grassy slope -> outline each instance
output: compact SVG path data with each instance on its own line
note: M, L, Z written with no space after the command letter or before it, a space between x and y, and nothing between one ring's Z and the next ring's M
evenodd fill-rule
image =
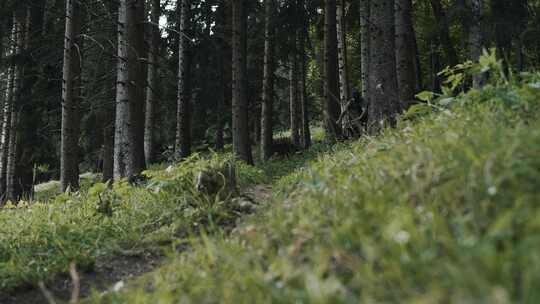
M33 285L41 280L52 279L57 274L66 272L71 261L75 261L80 269L91 269L97 257L101 255L113 255L121 252L137 250L142 251L149 249L158 250L159 244L166 244L200 226L214 226L232 221L238 214L227 204L211 204L209 199L197 193L194 189L194 173L207 168L219 168L230 160L230 156L215 156L207 158L195 156L186 162L172 166L167 170L150 170L146 173L153 177L148 185L133 187L124 182L117 183L110 189L104 184L99 183L79 193L61 194L49 201L35 202L30 206L25 202L21 202L17 208L11 205L6 209L0 211L0 294L21 286L29 284ZM263 179L262 171L242 166L239 182L244 185L251 184ZM107 214L108 207L112 210L112 215ZM42 198L48 195L37 195Z
M308 168L287 176L276 182L276 188L282 194L268 210L253 218L231 236L216 235L194 239L190 252L177 255L170 263L143 278L123 292L94 297L91 301L98 303L305 303L385 302L432 303L505 303L516 302L537 303L540 299L540 125L537 114L540 92L532 86L487 87L483 92L472 91L450 109L420 118L412 122L403 122L397 130L385 130L380 136L337 147L334 153L323 155Z
M75 261L79 269L92 269L97 257L149 250L156 251L168 251L188 235L202 227L208 230L219 229L220 225L226 225L241 216L229 202L215 203L214 199L201 195L194 190L194 175L201 170L215 170L231 160L230 155L219 155L201 156L197 155L186 161L172 166L162 165L146 172L151 178L147 185L133 187L124 182L118 183L110 189L104 184L90 184L91 179L85 179L83 190L77 193L57 195L58 182L51 182L37 187L36 200L30 205L23 200L16 208L10 202L8 208L0 211L0 295L26 285L33 285L42 280L50 280L59 274L66 273L70 262ZM319 143L309 153L267 163L261 170L238 163L238 182L242 188L261 183L268 183L303 165L308 159L316 157L317 153L331 147ZM104 212L103 203L109 204L113 211L110 217Z

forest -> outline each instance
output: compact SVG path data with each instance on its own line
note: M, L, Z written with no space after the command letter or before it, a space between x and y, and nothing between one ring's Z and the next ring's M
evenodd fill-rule
M0 303L522 303L539 303L540 293L540 0L4 0L0 0Z

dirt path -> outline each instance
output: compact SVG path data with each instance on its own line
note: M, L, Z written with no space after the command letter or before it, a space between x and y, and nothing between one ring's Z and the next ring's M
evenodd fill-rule
M80 277L80 297L83 298L89 297L93 290L99 292L104 292L112 289L115 285L120 284L124 285L146 273L150 272L160 266L164 261L164 257L161 255L147 251L148 252L136 252L126 253L114 256L97 258L96 263L92 271L77 273ZM47 304L48 302L42 291L38 288L34 286L25 286L9 294L5 294L0 291L0 304ZM56 300L69 302L73 288L72 280L69 275L64 274L48 282L46 288L53 295ZM268 185L256 185L243 191L243 196L247 197L258 205L271 201L272 197L272 188ZM240 216L237 223L241 223L244 216Z
M95 266L91 272L79 272L80 280L80 293L81 297L87 297L91 294L92 290L96 290L100 292L108 290L113 285L119 282L124 282L148 272L158 267L163 260L163 257L149 252L139 252L141 253L126 254L110 257L103 257L97 258ZM48 303L42 291L35 287L28 287L20 289L9 295L5 295L0 292L0 303L5 304L33 304ZM46 284L47 290L53 295L56 300L67 301L70 299L73 286L71 278L67 275L62 275Z
M256 202L260 203L269 202L273 197L272 187L270 185L266 185L262 184L263 185L257 185L247 189L245 192L245 194Z

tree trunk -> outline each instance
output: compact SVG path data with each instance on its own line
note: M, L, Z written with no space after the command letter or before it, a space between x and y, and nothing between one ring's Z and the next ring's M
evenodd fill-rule
M457 54L452 41L450 34L449 24L447 15L444 11L440 0L431 0L431 4L434 16L437 23L438 30L441 43L444 48L447 60L449 65L452 66L456 65L458 61Z
M337 124L340 114L339 82L338 61L337 31L336 28L336 0L325 0L325 41L324 45L325 49L325 54L324 58L325 64L325 103L324 107L325 115L325 120L327 136L329 140L336 140L341 138L341 126Z
M416 41L412 20L412 0L397 0L395 9L396 31L396 58L397 68L396 66L399 92L399 98L403 108L406 109L414 100L417 88L416 61L417 56L416 51Z
M273 22L274 12L274 0L265 0L265 37L263 79L261 118L261 160L267 160L272 156L273 134L273 104L274 82L274 73L275 69L274 64L274 39L275 31Z
M309 124L309 114L306 81L306 75L307 71L306 64L306 39L308 28L305 8L304 5L304 0L298 0L298 4L299 20L301 20L301 25L298 29L299 32L298 37L298 46L297 48L299 56L299 89L298 91L300 95L301 117L301 141L303 149L308 149L311 145L311 134Z
M438 74L441 70L440 55L438 48L439 48L439 44L437 39L433 39L430 44L430 63L431 85L431 92L441 92L441 80Z
M361 2L359 6L360 8L360 15L361 49L361 86L362 84L361 96L366 102L369 96L368 92L369 82L369 51L370 49L369 44L370 38L369 40L370 27L368 22L370 18L370 0L360 0Z
M4 101L1 109L2 119L2 125L0 147L0 193L1 197L0 201L0 205L2 205L6 198L6 185L7 181L6 177L7 167L7 162L9 150L9 140L11 125L11 113L13 100L14 70L14 65L10 64L7 68L5 90ZM14 53L16 34L16 28L12 25L10 38L6 48L6 54L11 55ZM2 50L2 54L4 54L3 48Z
M220 96L216 100L216 122L215 145L215 149L219 152L223 152L225 143L224 140L224 128L225 118L224 120L225 102L227 97L230 93L230 89L226 83L225 68L225 63L227 60L223 57L228 53L225 49L226 47L222 41L219 46L220 55L218 60L220 67L219 66L220 72L219 78L220 84ZM230 59L228 61L230 64Z
M4 201L6 197L7 173L7 167L9 151L9 142L11 130L11 116L13 100L14 78L14 66L10 65L8 68L6 90L5 101L2 110L3 119L2 120L2 130L0 164L0 195L2 195L0 202ZM9 48L13 51L13 46ZM12 45L14 40L12 38Z
M103 128L103 139L102 156L101 154L102 160L102 181L107 182L113 180L114 176L114 132L114 125L105 125Z
M145 119L144 110L145 104L146 68L145 61L146 51L144 38L146 20L144 0L135 0L128 2L127 11L128 56L128 73L129 77L128 90L129 99L128 132L128 137L130 141L126 171L127 176L131 177L139 175L145 168L144 141L144 123Z
M373 134L386 126L387 124L394 125L396 116L400 109L398 93L396 70L395 43L394 10L394 0L380 0L371 2L370 33L369 84L369 113L368 130Z
M415 82L416 88L416 92L421 92L424 86L420 56L417 40L415 36L414 43L414 54L415 52L414 66L416 78L416 84Z
M61 189L64 191L69 188L75 190L79 188L79 170L78 147L80 125L79 110L79 104L81 88L81 61L79 49L77 42L81 29L81 21L80 6L77 0L66 0L66 7L65 32L64 50L63 73L62 104L62 123L61 146Z
M129 124L128 118L129 112L129 102L128 87L129 83L128 66L128 56L127 17L127 0L120 0L118 8L118 36L117 59L118 57L117 70L116 99L115 137L114 144L114 178L118 179L126 176L127 163L127 159L130 148L130 141L128 136Z
M151 17L151 27L149 41L151 42L148 54L148 72L147 81L148 85L146 89L146 103L145 122L144 143L145 161L147 165L151 164L154 159L154 144L155 122L154 112L158 101L158 64L160 37L159 21L161 14L160 0L152 0Z
M178 8L179 14L179 40L178 75L177 108L176 144L175 146L177 158L187 158L191 153L191 96L189 85L189 44L189 40L187 36L187 32L189 21L190 0L182 0L177 3L181 6Z
M341 112L343 113L350 98L350 93L348 73L348 68L346 36L345 4L345 0L337 0L337 7L336 11L337 29L338 52L339 72L339 78L340 98ZM341 125L343 132L346 132L350 119L346 113L342 118ZM353 134L343 134L349 136Z
M11 108L10 119L10 129L8 141L8 153L6 169L6 196L7 200L16 201L15 184L15 174L17 146L17 133L18 117L17 113L16 108L13 103Z
M240 159L250 164L253 163L249 133L248 106L246 82L247 81L246 68L246 29L245 0L232 0L233 21L232 34L232 54L232 118L233 140L233 153Z
M291 137L292 142L296 147L300 146L300 116L299 109L300 111L298 96L298 64L297 60L298 56L296 48L297 40L298 39L296 30L295 28L291 35L291 42L290 44L291 48L289 56L289 113Z
M469 35L469 45L470 59L475 62L479 59L482 54L483 46L483 38L481 26L482 21L483 9L483 0L470 0L472 17L471 20L471 25ZM478 88L482 86L485 81L484 75L480 74L474 74L473 77L473 87Z
M220 79L221 83L221 98L218 99L218 106L216 136L216 151L223 151L225 142L224 133L224 129L226 121L226 115L225 114L230 108L232 97L232 89L231 85L232 81L232 51L231 47L232 37L232 11L230 1L221 1L219 8L218 19L216 22L216 30L219 37L220 53L221 51L220 61L221 75Z
M10 121L9 136L7 140L6 180L6 200L16 201L16 186L15 182L16 170L15 172L17 157L17 142L18 120L18 112L20 108L20 104L22 67L21 64L15 63L12 68L13 70L13 81L11 91L12 96L9 114L10 116ZM15 11L13 19L13 48L12 54L16 56L20 54L24 46L24 37L25 29L24 14Z

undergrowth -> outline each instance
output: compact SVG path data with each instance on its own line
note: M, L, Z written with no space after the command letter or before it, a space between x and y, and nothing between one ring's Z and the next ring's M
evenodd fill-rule
M12 292L16 288L35 284L40 281L54 280L56 275L66 273L71 262L75 262L81 271L91 270L97 257L148 250L166 252L189 236L197 233L202 226L207 231L230 225L241 215L233 207L230 200L204 195L194 189L197 172L219 170L232 161L231 154L218 155L214 153L206 155L197 154L180 163L154 167L143 173L150 179L141 185L133 186L124 181L113 184L95 183L99 176L89 175L82 180L82 186L79 192L57 194L60 183L53 181L39 186L33 201L20 201L16 206L10 202L0 213L0 294ZM315 154L294 155L286 159L273 160L264 164L261 169L236 161L237 186L243 189L255 184L266 183L274 179L274 174L282 174L291 167L299 167ZM319 143L317 149L322 151L330 146ZM274 163L279 163L283 168L277 170Z
M538 118L540 91L537 77L530 76L521 84L503 84L469 92L444 105L429 106L429 113L401 121L398 128L385 130L378 136L339 146L333 152L321 155L311 166L277 180L275 188L281 195L276 198L273 206L249 221L230 235L216 233L192 239L190 252L173 255L172 261L135 282L124 291L94 296L89 302L103 303L417 303L537 303L540 299L540 126Z

